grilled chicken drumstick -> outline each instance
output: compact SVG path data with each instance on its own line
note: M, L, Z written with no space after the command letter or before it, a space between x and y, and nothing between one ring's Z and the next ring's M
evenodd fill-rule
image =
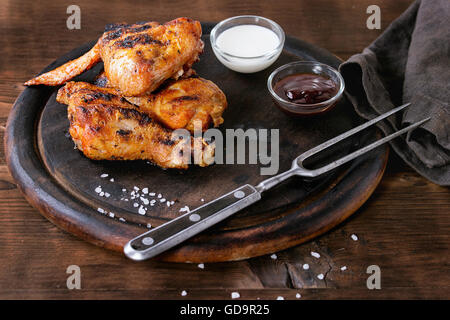
M202 131L206 130L210 127L211 123L216 127L223 123L222 115L227 105L226 97L222 91L211 81L198 77L178 79L177 81L169 80L156 91L151 94L139 97L124 97L126 100L139 107L139 110L150 115L150 117L160 122L165 126L171 129L175 129L184 128L194 133L194 124L198 124ZM107 88L111 87L106 75L102 72L95 81L96 86Z
M189 70L193 63L197 61L199 55L203 50L203 43L201 39L202 32L200 22L185 18L179 18L161 25L156 22L151 22L130 25L126 24L115 24L107 26L102 36L91 50L84 55L53 70L29 80L25 85L61 85L103 60L105 72L112 86L121 91L124 96L140 96L153 91L167 79L180 77L185 71Z
M70 123L69 132L78 149L82 151L86 157L96 160L135 160L142 159L149 160L163 168L175 168L186 169L188 165L187 157L191 158L191 154L186 154L186 150L196 152L194 156L198 165L205 166L213 163L214 151L214 144L208 144L200 137L196 144L200 146L196 148L191 146L186 149L187 140L172 135L173 131L163 127L137 108L118 95L116 89L100 88L94 85L82 82L69 82L58 91L57 101L68 105L68 115Z

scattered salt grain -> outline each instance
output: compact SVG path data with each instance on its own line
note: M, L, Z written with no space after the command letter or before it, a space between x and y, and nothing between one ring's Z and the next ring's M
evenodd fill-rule
M157 194L153 192L152 192L148 194L151 196L155 196Z
M166 202L167 207L170 207L171 205L171 203L170 202Z
M136 186L135 186L132 188L136 191L137 191L141 190Z
M123 187L122 192L126 192L126 189L124 188Z
M98 186L95 190L96 193L100 193L102 190L101 186Z
M127 221L123 218L121 217L120 216L119 221L124 222L125 222Z
M203 269L204 269L204 265L205 264L201 263L199 265L198 263L198 268Z
M157 198L162 198L162 194L158 194Z
M297 299L300 299L301 298L301 294L299 293L297 293L296 296Z
M140 206L138 210L138 213L141 215L145 215L145 211L146 212L143 206Z
M315 257L316 258L320 258L320 254L316 252L312 251L311 252L311 256Z
M138 207L140 205L137 203L133 203L133 207Z
M145 204L143 205L148 205L149 204L149 200L145 198L141 197L140 196L140 200Z
M161 198L160 201L162 203L166 201L166 199L165 198Z
M186 207L180 208L179 212L190 212L190 210L188 206L184 206Z
M277 259L277 255L276 254L272 254L270 257L272 258L270 259L276 260Z
M98 208L97 211L101 213L105 213L105 210L101 208Z
M205 201L202 197L201 201L204 202Z
M231 295L232 300L233 299L237 299L240 298L240 294L237 292L232 292Z
M186 296L187 294L187 293L184 289L181 293L181 296Z
M278 295L277 300L284 300L284 297L280 296L279 297Z
M109 217L114 218L115 214L111 212L109 213Z
M110 182L114 182L115 181L113 177L112 179L111 177Z
M323 280L324 279L324 275L321 273L322 274L318 274L317 277L319 280Z
M170 204L173 205L174 205L175 201L171 201Z
M107 192L105 192L104 196L105 194L105 197L110 197L110 194Z
M101 178L105 178L108 177L108 174L101 174L100 176Z
M105 191L104 193L103 191L98 194L102 197L105 195Z
M304 270L308 270L309 268L309 264L304 264L303 267Z
M148 188L143 188L142 190L143 194L148 194Z
M348 270L347 269L347 267L345 266L343 266L339 269L342 271Z
M352 240L357 241L358 239L358 238L356 234L352 234L351 236Z
M149 222L147 225L147 229L148 227L150 229L152 226Z

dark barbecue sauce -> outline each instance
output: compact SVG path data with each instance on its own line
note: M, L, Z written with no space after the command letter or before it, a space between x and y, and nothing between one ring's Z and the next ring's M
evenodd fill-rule
M279 97L296 104L313 104L322 102L328 100L334 96L335 96L338 90L336 84L329 78L315 74L299 73L301 74L294 74L286 77L277 82L274 86L274 90Z

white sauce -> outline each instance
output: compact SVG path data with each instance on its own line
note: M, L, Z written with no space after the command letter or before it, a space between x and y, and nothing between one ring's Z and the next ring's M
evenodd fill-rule
M222 32L217 38L216 45L224 52L235 56L244 57L255 57L263 55L275 49L279 45L280 41L277 35L271 30L267 28L255 25L240 25L228 29Z
M279 46L280 40L275 32L267 28L256 25L239 25L228 29L219 34L216 40L216 46L224 53L235 56L234 58L226 55L222 55L221 52L215 52L218 59L227 67L235 71L245 73L251 73L263 70L272 64L278 57L282 50L269 56L261 57L271 52Z

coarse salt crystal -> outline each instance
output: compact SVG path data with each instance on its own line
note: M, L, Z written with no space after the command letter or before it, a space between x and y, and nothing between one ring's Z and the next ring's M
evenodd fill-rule
M162 203L166 201L166 199L165 198L161 198L160 201Z
M140 196L140 200L146 205L148 205L149 204L149 200L145 198L141 197Z
M297 299L301 298L301 294L297 293L296 296Z
M98 186L95 190L96 193L100 193L102 190L101 186Z
M348 270L347 269L347 267L345 266L343 266L339 269L342 271Z
M123 218L121 217L120 216L119 221L123 222L127 221Z
M204 202L205 201L202 197L201 201Z
M153 192L152 192L148 194L151 196L155 196L157 194Z
M276 254L272 254L270 257L272 258L270 259L276 260L277 259L277 255Z
M110 194L107 192L105 192L105 197L110 197Z
M167 207L170 207L171 205L171 203L170 202L166 202Z
M323 280L324 279L324 275L321 273L322 274L318 274L317 277L319 280Z
M320 254L316 252L312 251L311 252L311 256L315 257L316 258L320 258Z
M148 194L148 188L143 188L142 191L144 194Z
M158 194L157 198L158 196L158 198L162 198L162 194Z
M352 240L357 241L358 239L358 238L356 234L352 234L351 236Z
M104 193L103 191L98 194L102 197L105 195L105 191Z
M101 213L104 213L105 212L104 209L100 208L98 208L97 211Z
M126 189L124 188L123 187L122 192L126 192Z
M112 218L114 218L115 214L111 212L110 211L109 216Z
M186 296L187 294L187 293L184 289L181 293L181 296Z
M204 269L204 265L205 264L201 263L199 265L198 263L198 268L203 269Z
M231 295L232 300L233 299L237 299L240 298L240 294L237 292L232 292Z
M147 229L148 227L150 229L152 226L149 222L147 225Z
M133 207L138 207L140 205L137 203L133 203Z
M113 177L112 179L111 177L110 182L114 182L115 181Z
M136 191L139 191L140 189L136 186L135 185L133 189Z
M284 297L280 296L279 297L278 295L277 300L284 300Z
M105 178L108 177L108 174L101 174L100 176L101 178Z
M172 206L175 202L176 201L171 201L170 203Z
M138 213L141 215L145 215L145 211L146 212L143 206L140 206L138 210Z
M309 264L304 264L303 267L304 270L308 270L309 268Z

